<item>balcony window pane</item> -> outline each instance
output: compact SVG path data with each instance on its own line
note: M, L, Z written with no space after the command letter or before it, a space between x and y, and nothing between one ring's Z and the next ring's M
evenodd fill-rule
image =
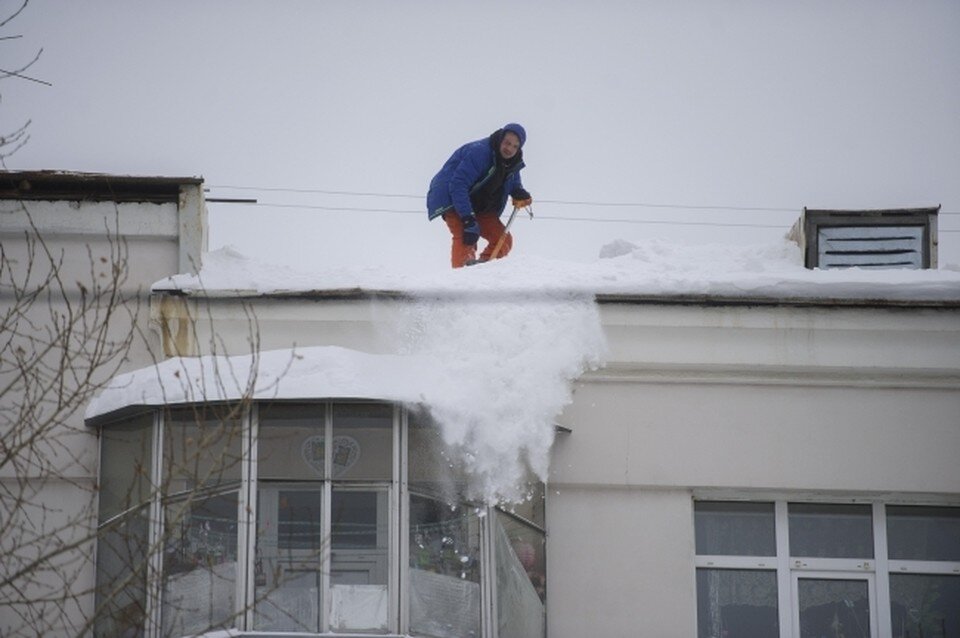
M149 499L151 490L150 473L152 449L152 414L145 414L125 423L105 426L101 431L100 487L99 500L99 520L103 522L120 513L143 504Z
M291 404L271 403L259 405L258 414L259 429L257 449L258 495L257 503L258 519L254 568L255 600L254 626L258 631L320 632L323 612L323 560L329 544L323 521L326 403Z
M215 628L227 628L235 626L236 618L237 531L238 493L233 492L171 503L164 508L164 527L162 617L163 635L194 635Z
M871 637L868 583L864 580L815 579L801 578L798 582L798 598L800 625L800 638L821 638L825 636L862 637Z
M292 405L288 404L265 404L259 408L258 468L259 480L318 480L324 478L325 451L325 406L321 404Z
M316 632L320 630L322 602L322 552L326 544L322 527L323 489L310 489L301 484L262 483L258 492L258 523L256 556L254 569L256 598L255 625L258 630Z
M936 561L960 561L960 508L947 507L889 506L886 508L889 552L890 559Z
M512 503L504 506L509 512L526 520L541 528L545 527L545 484L538 479L531 471L527 478L527 492L526 499L518 503Z
M951 636L960 636L960 577L943 575L894 574L890 578L891 614L893 633L893 638L947 638Z
M143 636L146 604L148 547L147 508L141 508L115 519L99 530L97 549L97 577L95 635L135 637Z
M777 582L776 571L697 569L698 638L779 638L778 621Z
M443 440L439 427L434 424L423 414L411 414L409 419L408 470L408 481L411 490L423 494L428 494L449 503L456 503L462 500L467 488L467 480L463 465L458 455L451 453Z
M208 406L170 412L165 420L163 454L163 489L165 494L171 495L190 491L198 488L215 486L239 481L241 473L241 454L242 434L240 426L241 413L227 406Z
M463 638L480 636L480 531L479 518L471 507L449 505L444 501L412 494L410 498L409 535L410 584L409 593L410 630L416 635L437 638Z
M331 614L330 625L332 631L386 631L388 627L389 597L389 492L385 490L335 489L332 494L331 509L331 561L330 576Z
M845 558L872 558L874 554L871 505L819 504L804 504L790 503L789 508L789 525L790 555L797 557Z
M494 528L496 559L498 634L500 638L537 638L545 635L546 568L544 533L501 512L497 512Z
M333 405L332 477L341 480L391 480L393 468L393 407L387 404L371 403L342 403Z
M695 503L695 525L696 553L702 555L729 555L774 556L776 552L774 503L722 502L712 502L702 501Z

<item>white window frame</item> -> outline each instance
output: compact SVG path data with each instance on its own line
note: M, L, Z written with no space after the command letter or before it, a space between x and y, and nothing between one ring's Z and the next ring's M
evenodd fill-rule
M894 502L857 499L793 498L789 496L772 499L760 495L755 499L735 499L707 494L694 495L694 502L774 502L776 556L695 555L694 562L695 569L727 569L775 571L777 575L779 638L799 638L799 610L796 585L798 579L807 577L844 579L849 580L866 579L870 582L871 638L892 638L890 589L889 580L891 574L948 575L960 577L960 562L940 561L889 560L888 553L886 505L937 506L960 507L958 502ZM796 557L790 556L789 531L789 503L846 504L870 504L874 547L874 558L847 559Z
M344 403L379 403L392 406L392 473L389 479L345 481L328 476L321 479L323 494L323 527L326 538L330 538L332 491L336 489L377 491L387 497L388 527L385 531L387 547L388 628L386 633L330 634L331 602L330 579L331 551L323 552L321 582L323 612L318 633L297 635L378 635L389 638L409 635L409 501L408 470L409 412L402 405L388 401L368 400L318 399L297 404L314 403L322 415L325 440L332 441L334 404ZM260 437L260 401L253 401L237 424L241 427L240 476L237 490L237 569L234 599L238 613L231 629L215 630L215 634L258 635L266 633L255 629L256 578L255 571L257 516L259 492L258 452ZM162 624L164 512L169 500L157 490L163 483L165 431L169 427L164 410L181 408L187 405L171 405L152 408L150 475L152 491L147 508L148 517L147 539L150 550L147 559L147 587L144 618L144 638L161 638ZM497 508L475 504L480 536L481 638L496 638L498 633L496 563L491 521L495 518ZM332 468L332 445L325 447L325 468ZM544 534L543 525L517 517Z
M792 609L791 627L794 636L800 636L799 582L801 579L859 581L867 582L867 594L869 607L870 638L879 638L878 611L876 603L876 573L853 573L846 571L832 571L796 570L791 573L791 600L796 602L791 605Z

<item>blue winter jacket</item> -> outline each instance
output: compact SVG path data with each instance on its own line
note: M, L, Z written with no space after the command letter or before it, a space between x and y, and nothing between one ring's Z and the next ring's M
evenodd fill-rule
M500 205L498 211L474 211L470 199L470 194L476 191L488 179L493 176L496 166L496 150L492 148L488 137L465 144L456 150L430 182L427 198L428 218L433 219L455 209L462 218L477 212L495 212L502 215L509 194L523 187L519 172L525 165L522 160L506 175ZM515 132L520 140L522 149L526 136L523 127L518 124L512 123L504 126L502 130Z

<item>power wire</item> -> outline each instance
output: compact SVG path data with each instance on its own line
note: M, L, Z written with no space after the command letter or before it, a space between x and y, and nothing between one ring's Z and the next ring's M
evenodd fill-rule
M785 207L769 207L714 205L693 205L666 203L636 202L608 202L541 199L537 198L536 202L563 205L594 206L607 207L661 208L687 210L721 210L745 212L775 212L796 213L803 208ZM252 191L277 192L347 196L411 199L424 200L424 195L335 190L307 188L270 187L228 185L212 185L208 188ZM939 215L960 215L960 211L941 211ZM387 212L387 209L369 209L375 212ZM358 208L355 210L368 210Z
M746 212L780 212L797 214L797 208L763 207L688 205L641 202L604 202L538 199L538 203L603 207L632 208L656 208L682 210L712 210ZM783 229L783 224L773 224L718 222L698 222L671 220L646 220L600 217L575 217L540 214L536 218L559 221L571 221L652 225ZM218 198L210 198L209 203L242 203L253 206L308 210L321 210L335 212L359 212L422 215L425 211L388 208L313 205L260 202L256 200L234 200ZM408 199L424 199L421 195L316 189L227 185L212 185L208 188L271 192ZM954 233L960 230L939 229L941 233ZM959 213L941 211L940 215L955 215Z

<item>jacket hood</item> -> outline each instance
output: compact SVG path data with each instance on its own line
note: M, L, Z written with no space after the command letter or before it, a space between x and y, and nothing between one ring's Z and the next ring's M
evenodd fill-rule
M524 127L517 123L509 123L504 126L502 130L506 132L507 131L515 133L518 137L520 142L521 149L525 143L526 137L526 133Z

